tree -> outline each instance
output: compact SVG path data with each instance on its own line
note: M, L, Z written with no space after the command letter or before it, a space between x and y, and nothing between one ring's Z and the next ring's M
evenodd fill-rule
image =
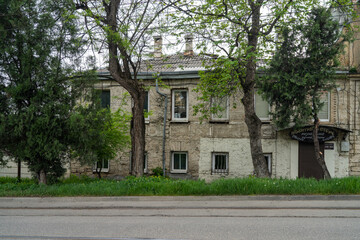
M209 46L212 46L217 54L222 55L208 67L208 71L203 74L198 90L202 95L198 98L203 101L195 110L201 111L205 115L215 111L220 108L210 104L211 98L216 97L235 96L239 95L245 111L245 120L248 130L252 160L256 176L261 177L269 177L268 169L263 154L261 140L261 122L255 113L254 98L257 66L266 55L272 51L271 47L274 39L274 28L294 18L303 19L309 7L316 3L316 0L312 1L284 0L280 1L276 0L267 1L261 0L207 0L197 1L185 0L176 5L177 9L183 12L183 15L173 14L176 24L185 26L184 31L193 31L204 40L197 46L206 54L209 50Z
M141 62L149 41L149 33L157 18L167 7L157 1L147 0L122 1L118 0L97 1L87 0L79 0L76 7L83 10L88 29L99 26L106 39L104 40L107 46L109 63L109 70L112 78L128 91L133 101L132 108L131 133L132 155L132 175L139 176L143 176L143 160L145 152L145 134L144 103L146 94L143 83L136 77L141 66ZM90 36L95 42L98 35L94 31L90 31Z
M90 81L86 76L75 78L71 59L80 51L82 42L78 37L77 21L73 14L76 6L69 0L52 1L48 0L15 0L13 1L0 1L0 32L0 86L0 152L4 155L26 163L29 169L38 179L40 183L46 184L49 178L56 179L64 174L64 166L72 150L79 149L82 135L74 135L74 125L71 121L71 117L81 106L77 104L80 95L89 100L90 95L84 95L84 89ZM96 103L87 106L87 112L97 111Z
M80 106L76 113L71 116L71 120L72 132L74 136L81 136L81 141L75 140L74 145L77 146L72 155L73 158L78 160L81 164L88 164L95 165L95 171L100 180L101 177L101 171L103 167L103 163L109 163L109 160L114 159L120 150L128 146L130 142L129 129L129 123L132 116L121 108L126 104L125 98L124 96L120 107L117 111L113 112L108 108L102 109L98 111L89 110L89 106Z
M332 18L331 10L323 7L313 8L310 13L307 21L282 28L283 41L271 61L270 66L266 71L266 76L259 81L264 97L274 106L273 119L277 126L281 128L287 127L290 123L294 123L296 127L302 126L312 120L314 126L313 131L314 153L317 161L321 167L325 178L327 179L331 178L320 149L318 137L319 118L318 114L324 104L321 100L321 96L325 93L330 91L336 86L335 79L335 70L338 65L338 57L343 47L343 42L350 36L345 36L341 34L339 23Z

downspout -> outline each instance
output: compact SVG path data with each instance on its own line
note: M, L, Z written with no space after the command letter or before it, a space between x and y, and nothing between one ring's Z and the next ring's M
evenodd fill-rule
M168 96L165 94L160 92L158 88L158 79L156 79L156 92L160 95L165 98L164 115L164 120L163 125L164 123L163 130L163 145L162 143L163 151L162 159L163 163L163 175L165 178L165 159L166 161L165 154L165 150L166 132L166 122L167 110Z

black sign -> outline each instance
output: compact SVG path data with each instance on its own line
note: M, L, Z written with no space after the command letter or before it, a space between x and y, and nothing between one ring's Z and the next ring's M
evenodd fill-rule
M327 150L334 150L334 143L325 143L324 145L324 149Z
M309 127L308 127L291 131L290 134L291 138L302 142L313 142L313 126ZM336 136L336 132L329 128L323 127L319 127L318 132L318 138L319 142L322 142L329 141L335 138Z

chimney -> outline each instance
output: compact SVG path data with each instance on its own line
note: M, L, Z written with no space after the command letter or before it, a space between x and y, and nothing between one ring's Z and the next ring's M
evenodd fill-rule
M187 56L192 56L194 55L193 48L193 38L192 34L187 34L186 36L185 34L185 39L186 45L184 55Z
M153 37L154 39L154 58L161 58L162 56L162 37L159 35Z

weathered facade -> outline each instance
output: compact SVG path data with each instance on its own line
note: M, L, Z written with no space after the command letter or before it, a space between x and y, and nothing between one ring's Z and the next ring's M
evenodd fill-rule
M145 172L150 174L155 167L162 167L163 155L163 141L165 141L165 159L166 175L176 178L204 179L208 181L223 177L246 177L253 174L253 168L250 151L250 145L247 127L244 121L244 109L240 103L241 93L235 98L229 98L224 101L225 110L220 114L212 115L210 119L201 122L198 115L193 116L193 106L199 103L197 99L197 93L193 91L199 81L198 71L202 69L202 58L193 55L191 49L187 49L185 55L176 55L164 58L159 53L154 60L149 61L152 70L140 73L138 77L143 79L145 85L149 86L146 110L150 112L150 116L146 120L146 141ZM349 66L344 66L344 70L337 72L338 88L329 93L324 93L324 107L320 113L322 126L320 130L321 145L327 166L332 177L343 177L351 175L360 175L360 150L359 137L360 131L359 100L360 74L349 74ZM307 126L294 132L291 128L280 130L273 125L269 113L269 106L260 96L255 96L256 110L263 123L262 130L262 139L264 158L267 162L272 177L294 178L301 177L311 177L322 178L321 174L315 165L311 132L311 126ZM108 169L103 170L105 175L112 176L125 176L129 174L131 166L128 153L121 153L117 160L111 161ZM119 99L124 95L124 90L116 82L108 80L104 79L98 87L105 91L110 91L110 105L113 110L119 107ZM153 75L157 71L160 75L162 82L168 87L160 88L160 92L167 95L169 101L166 118L165 136L163 135L164 99L156 90ZM83 173L86 169L72 165L71 171L76 174ZM100 76L108 76L108 72L100 72ZM235 100L238 108L231 108ZM91 166L86 172L92 171Z

